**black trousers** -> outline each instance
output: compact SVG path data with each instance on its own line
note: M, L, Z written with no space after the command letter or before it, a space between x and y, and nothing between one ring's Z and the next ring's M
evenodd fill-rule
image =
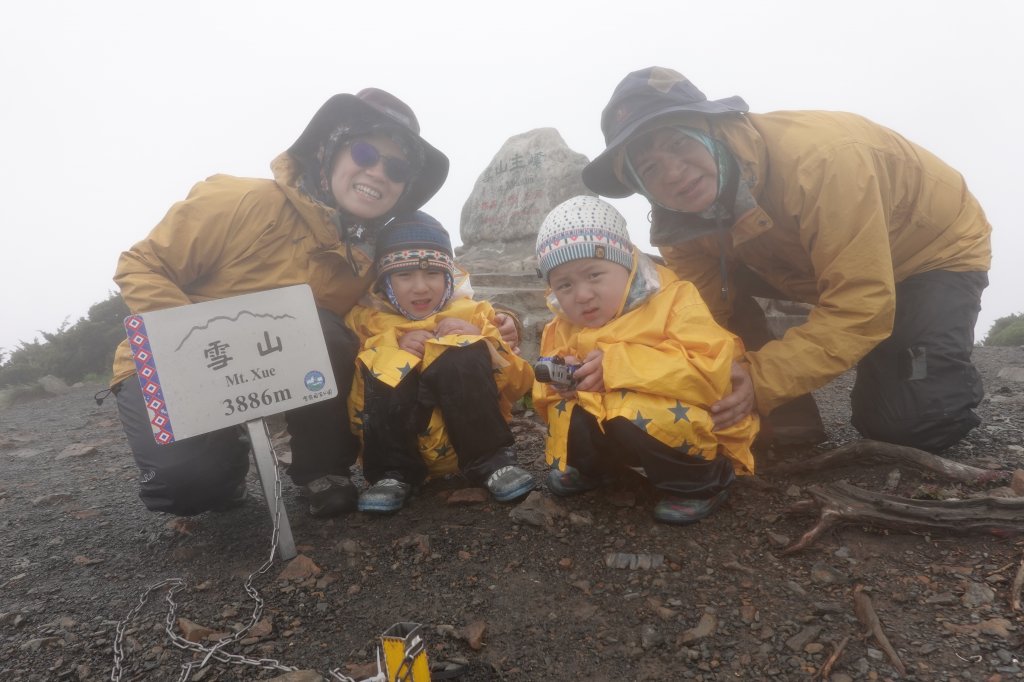
M140 497L148 509L184 516L197 514L217 507L235 491L247 474L250 448L241 427L227 428L159 446L153 438L148 416L138 379L131 377L114 387L120 419L131 450L140 472ZM298 486L321 476L331 474L347 475L356 458L358 443L350 431L344 405L351 387L359 341L335 314L319 309L320 320L339 393L338 397L304 406L284 413L291 438L292 460L287 472Z
M952 272L939 270L916 275L896 285L896 307L893 333L858 363L856 380L852 393L852 424L867 438L938 452L954 444L981 421L973 411L984 396L983 384L971 358L981 295L989 280L986 272ZM772 338L760 307L750 296L787 299L748 270L742 268L736 277L739 294L729 328L742 338L749 349L755 350ZM819 422L812 397L808 394L781 406L767 418L806 411L809 401Z
M411 372L394 388L374 378L364 367L363 466L365 478L372 483L384 478L393 478L416 486L427 476L427 469L418 449L417 436L426 428L435 407L439 409L451 444L456 454L460 471L471 482L480 484L499 467L516 464L510 447L514 442L514 437L499 408L499 394L485 340L467 346L449 348L422 373Z
M594 416L578 406L574 406L570 418L567 458L569 464L585 475L595 477L615 473L625 467L642 467L650 483L657 490L691 499L708 499L728 487L735 479L734 469L727 457L721 456L708 460L684 453L668 446L641 429L624 417L616 417L605 422L603 433Z
M857 379L852 392L853 424L865 437L936 452L949 448L981 422L973 410L985 396L982 381L971 359L981 295L988 282L987 272L932 271L913 276L896 286L896 316L892 334L861 360L857 367Z

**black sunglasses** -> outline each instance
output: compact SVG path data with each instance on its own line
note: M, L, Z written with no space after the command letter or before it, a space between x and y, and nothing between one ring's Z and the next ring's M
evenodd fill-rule
M383 161L384 172L388 179L395 183L406 184L414 177L414 170L412 164L405 159L389 156L384 156L373 144L363 141L358 141L351 144L349 149L351 157L358 166L369 169L376 166L378 162Z

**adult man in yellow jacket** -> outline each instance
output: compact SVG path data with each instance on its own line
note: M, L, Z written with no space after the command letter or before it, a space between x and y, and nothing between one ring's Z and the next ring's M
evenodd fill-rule
M583 170L583 180L591 190L616 198L639 192L652 202L651 240L679 277L695 282L718 321L741 334L749 350L745 362L734 367L734 392L715 406L716 422L724 426L754 407L765 416L821 386L856 364L858 371L853 396L853 423L866 437L938 451L957 441L980 422L972 410L984 396L980 378L970 359L974 328L990 263L990 224L960 174L936 157L892 131L854 114L814 111L753 114L738 96L711 102L685 76L665 68L653 67L629 74L617 87L601 118L607 149ZM801 301L815 305L806 322L775 341L756 328L761 309L749 304L753 295Z

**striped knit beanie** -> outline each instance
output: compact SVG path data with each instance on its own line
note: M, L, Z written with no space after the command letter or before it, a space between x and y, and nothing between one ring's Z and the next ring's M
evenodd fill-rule
M582 195L570 199L556 206L543 221L537 237L536 250L541 277L547 281L552 270L559 265L578 259L605 259L619 264L628 269L632 269L632 256L634 248L629 238L625 219L614 207L597 197Z
M454 256L449 235L438 221L422 211L399 217L389 224L378 237L376 247L378 277L383 277L400 270L436 268L454 275Z

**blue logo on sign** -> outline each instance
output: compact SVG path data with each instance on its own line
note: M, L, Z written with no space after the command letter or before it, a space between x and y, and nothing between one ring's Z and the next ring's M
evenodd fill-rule
M319 371L314 370L307 373L304 378L304 384L307 389L312 392L317 392L324 388L326 381L324 374Z

